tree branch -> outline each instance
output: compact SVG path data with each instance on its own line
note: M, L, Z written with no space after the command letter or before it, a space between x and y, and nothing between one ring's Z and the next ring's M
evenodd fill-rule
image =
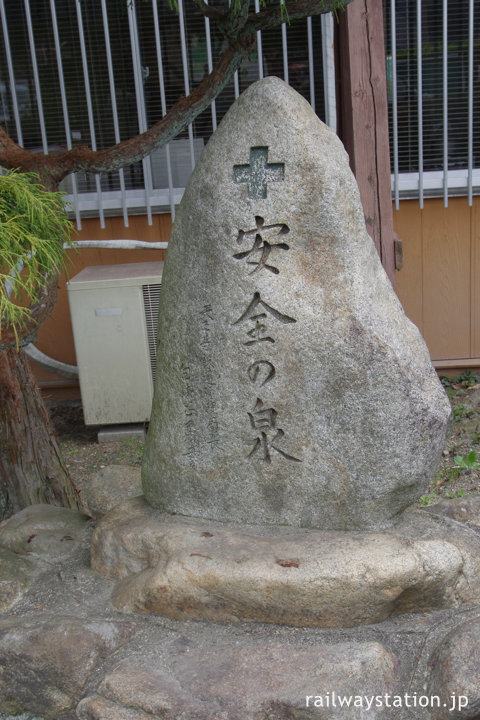
M248 0L239 0L231 6L226 14L210 6L203 0L194 0L201 13L217 22L219 29L229 41L228 47L223 52L210 74L186 97L181 97L164 117L145 132L102 150L94 151L86 146L76 146L69 150L54 151L48 154L30 152L20 147L0 127L0 164L7 168L17 168L38 173L47 189L54 189L67 174L78 171L101 173L111 172L142 160L154 150L165 145L183 130L217 97L254 46L257 30L276 27L285 21L285 10L290 21L302 18L308 15L316 15L338 10L353 0L287 0L283 14L280 3L276 3L261 12L248 14Z
M193 0L197 8L203 16L220 23L225 21L227 19L228 13L224 13L206 3L205 0Z
M286 21L286 15L290 21L303 18L307 16L311 16L339 11L354 0L286 0L283 13L280 3L275 4L257 13L251 13L248 18L248 23L258 30L267 29L276 27Z
M249 43L229 45L223 53L211 72L188 97L182 96L166 115L145 132L102 150L94 151L86 146L75 146L71 150L53 151L47 155L24 150L14 143L2 129L1 141L5 135L9 142L7 153L0 151L0 163L9 168L18 167L25 171L33 171L39 174L43 182L49 177L57 183L70 172L81 171L98 173L109 172L136 163L158 148L169 142L202 112L222 90L243 61L254 41L254 33Z
M0 351L10 348L14 348L21 347L28 344L36 339L36 333L41 324L45 321L52 311L56 303L58 287L58 274L54 274L48 281L44 287L40 291L38 299L30 308L30 314L21 327L16 326L16 332L12 324L0 326Z

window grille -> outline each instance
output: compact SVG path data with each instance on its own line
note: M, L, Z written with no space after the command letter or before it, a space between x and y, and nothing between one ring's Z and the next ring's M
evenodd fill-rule
M425 196L443 196L446 207L450 195L466 195L471 206L473 194L480 193L480 122L475 109L480 98L480 0L384 0L384 14L386 25L387 81L390 121L390 142L392 161L392 187L397 209L400 197L418 197L422 208Z
M46 152L85 143L94 149L104 148L145 130L167 113L179 96L188 94L212 68L222 49L222 39L214 26L197 11L192 0L179 0L179 13L170 10L165 0L152 0L121 2L117 0L0 0L0 18L4 42L0 49L0 122L18 143L26 148ZM178 137L137 164L112 173L100 175L77 173L66 178L61 185L74 205L77 224L80 229L82 217L98 216L103 227L106 214L123 214L125 226L131 213L146 213L151 223L152 212L174 212L192 169L209 137L235 98L259 77L269 74L281 76L309 100L320 117L335 127L335 84L333 60L333 18L323 15L259 33L255 52L213 103ZM259 9L258 0L252 0L252 9Z

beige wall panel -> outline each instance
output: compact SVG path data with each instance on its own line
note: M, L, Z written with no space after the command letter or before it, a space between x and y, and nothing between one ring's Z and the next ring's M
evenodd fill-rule
M419 207L418 201L401 201L399 211L393 210L394 230L403 242L403 268L396 272L396 290L406 314L423 334L423 289L422 276L423 272L422 247L422 212Z
M422 212L423 254L423 298L424 320L423 333L433 360L464 358L470 357L470 323L471 281L470 277L471 215L466 198L450 198L448 209L444 207L442 199L427 200Z
M471 353L472 357L480 358L480 196L473 197L473 206L471 210L471 261L472 265L471 270L471 301L472 305L471 320Z
M85 267L93 265L107 265L121 263L146 262L164 260L166 250L112 250L91 248L77 251L68 251L67 271L60 278L57 304L53 312L39 330L37 347L48 356L70 364L76 364L75 354L66 287L67 277L72 277ZM82 219L83 228L73 236L73 240L87 240L132 239L155 242L168 241L171 228L171 215L153 215L153 224L149 227L146 216L137 215L129 218L130 225L128 228L124 226L122 217L105 218L106 228L101 230L98 218ZM41 382L49 382L55 378L52 374L32 364L37 379Z

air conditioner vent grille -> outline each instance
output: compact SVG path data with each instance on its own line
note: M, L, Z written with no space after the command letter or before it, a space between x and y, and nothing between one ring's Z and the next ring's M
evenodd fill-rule
M161 283L155 284L142 285L144 305L150 360L152 374L152 378L155 379L156 365L157 335L159 304Z

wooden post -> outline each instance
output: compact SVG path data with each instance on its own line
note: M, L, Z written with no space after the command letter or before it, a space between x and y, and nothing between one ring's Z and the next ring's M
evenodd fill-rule
M375 243L383 265L393 285L395 286L395 263L393 217L391 191L388 116L382 0L353 0L340 15L339 42L341 109L340 123L342 140L350 157L350 164L358 182L368 230Z

